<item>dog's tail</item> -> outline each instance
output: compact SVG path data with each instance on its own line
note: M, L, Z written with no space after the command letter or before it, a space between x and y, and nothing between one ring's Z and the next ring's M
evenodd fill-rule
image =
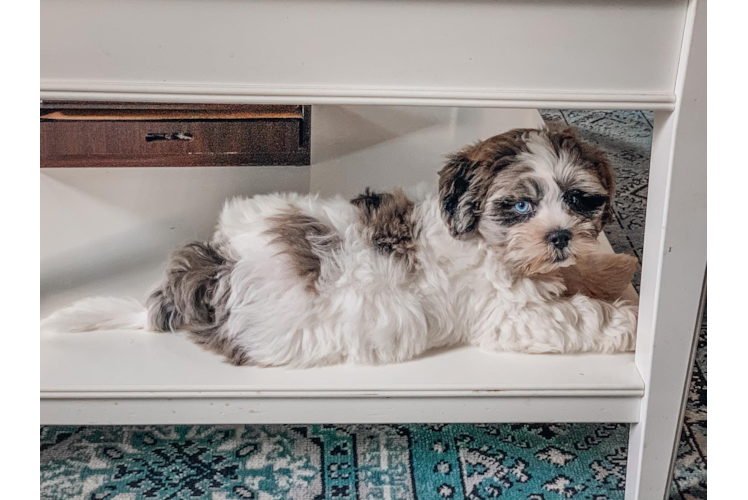
M234 262L224 257L212 244L195 242L175 250L167 269L165 282L151 294L145 305L135 300L104 297L85 299L54 313L42 322L42 328L60 332L76 332L117 329L143 329L151 331L173 331L186 329L194 333L211 332L218 325L226 321L227 315L226 303L229 296L229 276Z
M125 299L110 297L96 297L81 300L68 307L56 311L41 323L42 328L62 332L77 332L118 329L146 329L148 325L148 315L146 307L136 299Z

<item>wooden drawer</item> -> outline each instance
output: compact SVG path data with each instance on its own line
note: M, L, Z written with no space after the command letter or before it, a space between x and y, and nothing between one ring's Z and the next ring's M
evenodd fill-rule
M40 118L41 140L41 167L233 166L252 165L310 165L310 107L287 105L218 105L73 102L45 102L41 106Z

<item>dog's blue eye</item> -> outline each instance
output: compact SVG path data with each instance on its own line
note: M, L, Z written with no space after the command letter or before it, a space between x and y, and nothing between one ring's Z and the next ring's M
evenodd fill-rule
M519 213L523 214L527 213L531 210L531 206L529 202L525 201L520 201L522 202L519 202L514 205L514 209Z

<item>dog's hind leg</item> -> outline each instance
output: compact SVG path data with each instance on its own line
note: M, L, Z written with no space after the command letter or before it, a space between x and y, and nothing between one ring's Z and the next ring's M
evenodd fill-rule
M166 278L162 285L152 293L147 302L148 322L151 329L158 331L187 330L198 344L225 356L230 363L239 365L247 363L249 359L244 349L233 339L228 336L225 328L230 314L228 303L231 291L230 284L230 275L235 263L223 254L216 246L210 243L195 242L184 246L173 253L166 272Z

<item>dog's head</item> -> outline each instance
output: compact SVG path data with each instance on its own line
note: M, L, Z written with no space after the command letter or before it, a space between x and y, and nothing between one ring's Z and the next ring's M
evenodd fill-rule
M603 153L581 141L570 128L553 127L540 129L516 129L470 146L449 157L449 162L440 172L439 190L442 215L453 237L460 239L479 237L491 245L503 250L505 259L519 274L526 275L549 272L556 268L574 263L577 257L595 251L597 235L612 217L611 201L614 189L614 173Z

